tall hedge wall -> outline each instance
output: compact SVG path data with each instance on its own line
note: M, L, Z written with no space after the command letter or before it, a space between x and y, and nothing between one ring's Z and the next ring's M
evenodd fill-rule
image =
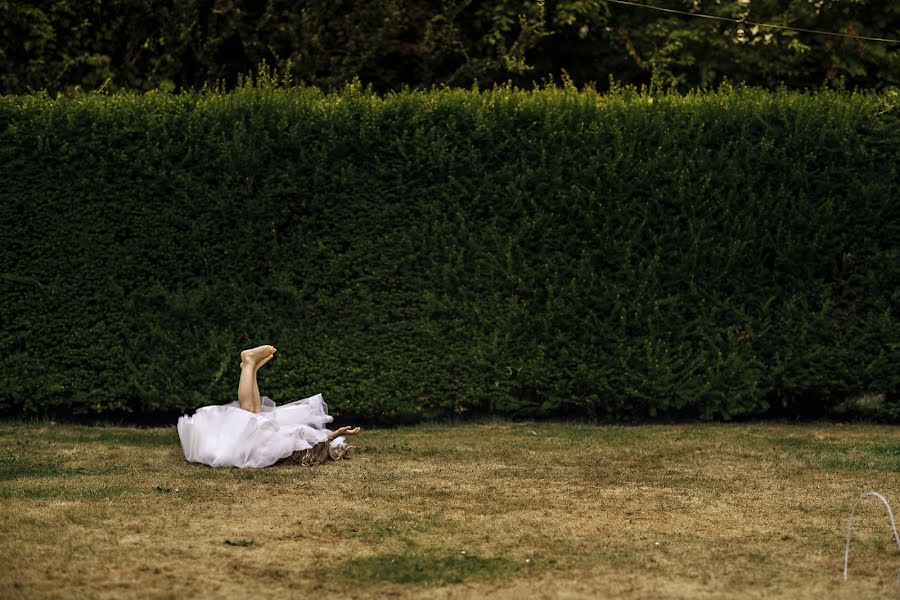
M407 422L450 415L572 416L615 420L829 414L858 393L885 394L884 413L898 417L900 268L900 94L801 93L730 89L681 96L617 90L605 95L571 89L407 92L381 97L353 85L336 94L262 84L231 93L87 95L53 100L45 95L0 97L0 306L2 310L0 415L40 414L107 417L165 415L235 399L240 349L268 342L279 347L277 358L259 375L262 391L281 403L322 391L335 414L371 422Z

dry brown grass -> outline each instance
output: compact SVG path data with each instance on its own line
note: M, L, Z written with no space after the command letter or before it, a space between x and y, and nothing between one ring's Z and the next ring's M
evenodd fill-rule
M546 423L496 423L366 431L355 459L312 468L282 465L260 470L213 469L184 462L174 429L93 428L35 423L0 423L0 442L5 450L0 462L0 597L178 598L209 597L290 597L316 593L338 597L661 598L779 597L816 598L900 597L896 576L900 555L889 533L884 507L873 498L860 506L851 553L850 582L841 582L843 544L849 506L870 488L884 493L900 513L900 441L897 428L867 425L691 425L612 427Z

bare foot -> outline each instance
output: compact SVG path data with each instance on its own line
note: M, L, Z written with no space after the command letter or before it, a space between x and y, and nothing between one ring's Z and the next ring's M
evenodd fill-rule
M344 426L332 432L329 436L329 442L341 436L350 436L358 434L362 429L359 427L351 428L353 427Z
M240 353L241 359L241 369L248 365L255 368L269 361L277 350L273 345L264 345L251 349L244 350Z

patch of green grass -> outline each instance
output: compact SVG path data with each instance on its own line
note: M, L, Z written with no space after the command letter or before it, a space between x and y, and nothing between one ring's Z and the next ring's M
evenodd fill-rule
M471 553L440 548L421 549L412 547L401 553L385 553L346 560L339 566L340 577L357 581L383 581L404 584L435 584L458 583L473 579L498 578L512 574L519 570L520 565L508 559L500 557L484 557Z
M417 455L423 458L440 458L444 460L457 460L464 456L464 452L459 449L455 448L423 447L416 452Z
M121 474L128 472L130 468L124 465L101 463L92 465L88 467L78 466L68 466L62 461L54 461L43 458L32 458L22 454L14 455L0 456L0 481L10 481L25 478L39 478L72 477L95 475L102 476Z
M703 424L694 424L682 427L676 436L676 440L693 441L708 441L716 438L722 430L722 426L717 427L707 426Z
M411 544L417 536L431 532L435 529L421 520L411 519L409 515L402 513L398 513L388 518L373 519L360 516L351 520L360 524L358 528L354 528L360 538L370 543L379 542L390 539L397 539Z
M60 429L61 435L57 438L61 441L80 443L98 443L106 445L117 445L147 447L168 447L179 444L177 432L174 427L170 428L149 429L99 428L79 427L73 428Z
M0 456L0 481L8 481L21 478L42 477L54 477L80 475L84 473L84 469L68 469L57 463L39 460L33 461L14 456Z
M284 487L307 483L322 475L319 471L301 465L283 464L264 469L229 469L229 478L239 481L251 482L258 485ZM222 471L213 469L214 474Z
M862 470L896 472L900 471L900 442L853 440L836 440L805 437L777 437L770 440L774 445L792 451L797 457L808 465L820 468L827 471L857 471Z
M97 443L113 445L156 447L167 447L178 443L178 434L174 426L157 428L113 427L97 427L57 424L50 421L7 421L0 424L0 440L14 439L17 443L27 444L36 439L62 445Z
M622 425L599 428L589 425L574 423L564 423L551 422L547 423L533 423L516 425L511 433L524 444L528 445L541 444L547 444L551 447L581 445L592 447L599 445L614 446L642 444L648 442L652 442L658 437L658 433L648 434L647 430L634 426Z
M835 457L817 458L811 463L828 471L882 471L895 472L900 470L900 460L887 461L881 460L875 460L865 457L851 457Z
M122 497L131 490L125 486L105 484L97 486L85 481L83 485L71 486L73 485L62 486L51 484L21 484L13 486L9 485L0 486L0 499L49 500L88 501L108 500Z
M413 453L417 451L411 446L405 443L393 443L391 444L385 444L378 446L374 446L368 445L361 448L361 451L367 453L396 454L400 454L404 455Z

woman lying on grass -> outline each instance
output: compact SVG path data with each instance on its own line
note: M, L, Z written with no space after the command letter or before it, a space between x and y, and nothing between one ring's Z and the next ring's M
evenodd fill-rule
M323 427L334 419L329 415L321 394L277 407L269 397L260 397L256 376L258 369L273 358L277 348L268 344L241 352L241 374L238 389L238 400L224 405L216 405L199 408L193 416L183 416L178 420L177 428L186 460L216 467L230 466L255 468L269 466L281 460L310 465L330 459L337 460L343 458L348 451L344 437L359 434L360 428L342 427L334 432Z

